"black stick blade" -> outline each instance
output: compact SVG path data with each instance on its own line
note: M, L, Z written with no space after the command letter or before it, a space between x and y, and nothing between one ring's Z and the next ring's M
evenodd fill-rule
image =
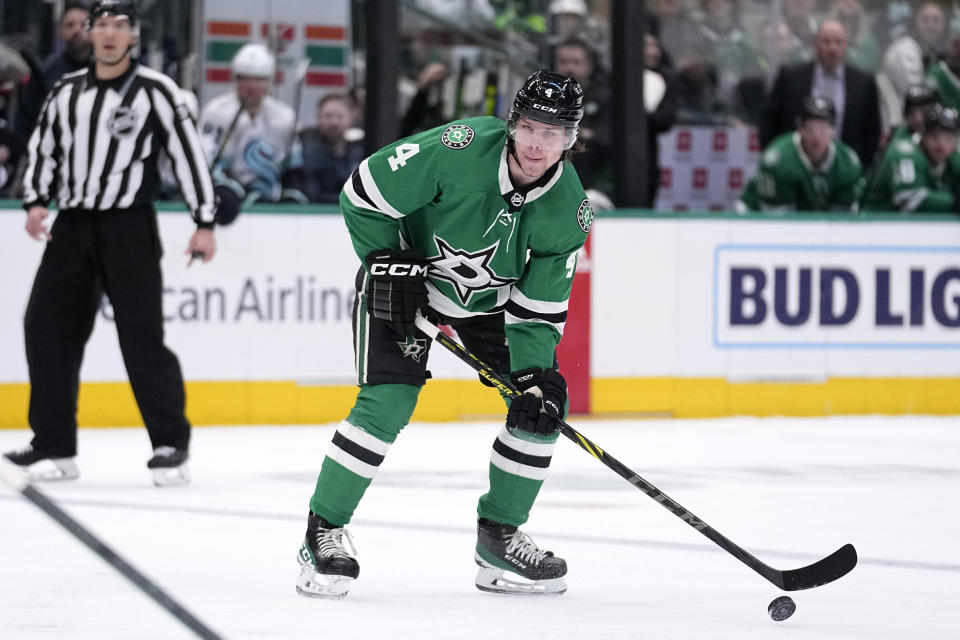
M780 575L770 580L784 591L792 591L803 590L818 587L834 581L849 573L857 564L857 552L852 544L847 544L830 555L806 567L778 572Z

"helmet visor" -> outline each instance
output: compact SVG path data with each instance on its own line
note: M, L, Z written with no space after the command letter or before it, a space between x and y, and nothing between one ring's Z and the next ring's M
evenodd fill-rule
M576 140L578 127L554 125L544 123L522 117L513 118L508 125L508 136L517 143L526 146L538 147L548 151L562 151L571 148Z

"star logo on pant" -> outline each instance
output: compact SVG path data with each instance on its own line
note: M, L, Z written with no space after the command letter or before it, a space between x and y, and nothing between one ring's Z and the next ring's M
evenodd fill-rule
M404 358L412 358L415 362L419 363L421 358L427 351L427 340L414 338L413 336L409 336L403 341L398 341L397 343L401 351Z

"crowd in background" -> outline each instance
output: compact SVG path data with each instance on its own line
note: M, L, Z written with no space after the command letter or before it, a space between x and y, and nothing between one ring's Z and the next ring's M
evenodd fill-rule
M758 128L764 146L794 127L804 94L821 93L836 103L835 135L857 153L865 174L877 163L889 133L904 121L904 100L912 86L934 85L945 106L960 106L960 11L951 2L894 0L879 3L859 0L648 0L643 82L649 130L647 207L654 206L659 178L657 136L676 124ZM586 92L586 109L581 134L588 150L574 158L581 180L597 199L613 195L610 145L615 144L611 120L610 0L554 0L443 2L419 0L422 15L436 14L443 22L421 25L405 11L401 31L405 77L400 81L401 113L398 135L408 135L459 117L486 114L505 116L495 96L510 93L497 77L502 58L486 56L483 50L502 45L514 65L549 67L579 79ZM363 77L358 71L354 90L330 93L318 103L314 114L299 113L299 127L273 136L272 143L259 146L257 157L269 162L252 173L238 167L246 162L242 150L232 154L213 135L207 140L215 178L236 186L237 197L245 201L336 203L340 186L363 158ZM44 95L60 75L86 65L89 58L84 3L68 2L60 19L55 53L35 51L31 43L7 34L0 45L0 197L19 197L18 171ZM261 98L244 101L245 117L237 111L236 140L273 127L289 126L292 110L271 105L270 77L235 73L238 96L246 79L257 80ZM194 108L202 130L209 103ZM841 69L837 86L832 79L831 65ZM217 127L222 136L232 119ZM451 30L450 24L461 24L462 32Z

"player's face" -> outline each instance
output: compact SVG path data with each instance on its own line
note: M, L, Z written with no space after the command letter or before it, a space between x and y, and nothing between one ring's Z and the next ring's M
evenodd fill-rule
M927 106L925 105L919 105L909 108L905 117L905 121L910 131L915 133L924 131L924 117Z
M257 108L261 105L270 88L270 78L247 76L237 76L237 94L240 101L248 107Z
M804 121L799 130L802 148L807 156L812 162L817 163L821 162L826 156L829 150L830 144L834 137L835 129L830 123L824 120L810 119Z
M940 129L935 129L924 134L922 144L929 159L933 165L941 165L956 151L957 147L958 137L956 133Z
M538 179L560 159L567 146L568 137L566 128L558 125L552 125L520 117L512 133L516 158L511 155L509 157L517 166L511 166L511 175L518 184L527 184Z
M123 16L106 15L97 18L90 28L90 38L96 60L101 63L111 65L119 63L129 52L131 47L136 44L137 38L127 18Z

